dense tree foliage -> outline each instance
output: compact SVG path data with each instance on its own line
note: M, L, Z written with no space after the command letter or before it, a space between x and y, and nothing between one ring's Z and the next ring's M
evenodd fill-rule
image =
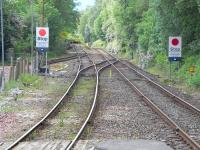
M182 80L187 79L187 83L197 86L200 86L200 68L198 64L199 63L200 49L199 51L200 39L200 0L172 0L174 1L165 0L97 0L95 6L84 11L80 19L79 32L83 40L96 46L101 46L105 47L110 51L122 54L126 54L126 56L133 57L143 67L155 67L164 72L169 70L169 63L167 59L168 39L169 36L181 36L183 40L183 56L184 60L181 64L181 68L175 74ZM192 65L196 65L195 73L192 77L188 72L188 67ZM177 68L176 62L173 69Z
M5 44L5 49L7 53L8 48L14 48L15 53L19 53L30 52L31 38L31 22L32 14L31 10L33 9L34 23L34 33L36 25L40 26L44 26L48 25L50 29L50 50L59 50L63 48L63 44L69 34L73 34L75 32L78 19L78 13L75 9L75 2L72 0L44 0L44 24L42 21L42 0L4 0L3 3L4 20Z

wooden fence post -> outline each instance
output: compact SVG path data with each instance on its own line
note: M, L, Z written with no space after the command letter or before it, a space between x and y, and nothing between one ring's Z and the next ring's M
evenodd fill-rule
M17 80L20 74L20 70L21 72L20 67L20 58L17 58L15 69L15 80Z

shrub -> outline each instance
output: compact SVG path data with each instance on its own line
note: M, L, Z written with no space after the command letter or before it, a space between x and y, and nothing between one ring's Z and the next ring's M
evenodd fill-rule
M21 76L20 74L19 81L23 83L24 86L31 86L29 85L38 86L36 85L40 84L41 78L40 80L39 76L28 74L22 74Z
M106 42L99 40L95 41L92 45L92 47L99 48L105 48Z
M5 90L8 91L11 89L19 87L20 84L17 82L13 80L10 81L5 84Z
M200 74L199 76L197 75L194 76L190 78L192 79L189 80L190 84L191 85L197 88L200 88Z

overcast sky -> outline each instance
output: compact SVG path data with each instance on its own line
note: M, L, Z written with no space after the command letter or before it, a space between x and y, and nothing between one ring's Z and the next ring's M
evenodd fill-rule
M76 0L74 1L80 3L80 6L77 7L78 10L84 10L87 6L91 6L94 5L95 1L96 0Z

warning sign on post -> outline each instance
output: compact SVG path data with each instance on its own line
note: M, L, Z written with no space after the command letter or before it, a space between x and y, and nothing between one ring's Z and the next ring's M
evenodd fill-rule
M168 55L169 61L180 61L182 56L182 38L180 37L169 37L169 44Z
M49 28L47 27L36 27L36 48L42 48L47 49L49 46Z

